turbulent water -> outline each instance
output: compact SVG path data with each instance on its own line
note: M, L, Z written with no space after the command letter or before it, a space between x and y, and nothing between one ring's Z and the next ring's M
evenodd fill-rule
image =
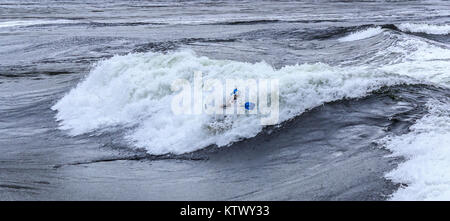
M310 1L182 1L20 1L0 1L0 200L450 200L450 22L450 3L445 1ZM195 71L202 71L204 78L228 79L233 78L248 79L263 78L279 80L280 120L278 125L262 126L256 116L244 115L233 118L219 131L211 130L212 117L208 115L175 115L169 107L176 93L170 90L174 80L181 78L191 80Z

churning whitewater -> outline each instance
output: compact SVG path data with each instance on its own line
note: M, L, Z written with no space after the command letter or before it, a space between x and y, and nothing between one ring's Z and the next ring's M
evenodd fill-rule
M207 126L217 120L209 115L175 115L170 108L173 96L176 92L171 92L171 84L179 77L192 81L194 71L204 72L204 78L217 78L221 79L232 78L244 79L251 78L275 78L280 80L280 120L285 121L302 113L307 110L329 102L347 98L355 98L364 96L368 93L379 88L412 81L395 74L383 72L365 67L333 67L321 63L286 66L278 70L263 62L253 64L227 60L215 60L195 55L191 50L166 54L154 53L131 54L124 56L117 56L97 64L86 78L74 89L52 108L58 111L57 118L61 123L61 129L67 129L73 136L100 130L116 129L120 126L132 128L126 137L137 147L146 149L150 154L183 153L190 152L211 145L224 146L244 138L250 138L258 134L262 128L258 118L252 115L243 116L237 115L225 126L219 130L214 130Z
M450 200L449 184L450 140L450 25L448 21L450 6L446 1L381 2L331 1L326 3L294 1L228 2L205 1L177 2L166 1L152 2L103 1L97 4L82 5L74 2L61 3L24 1L0 3L0 200L383 200ZM270 88L268 96L277 96L279 103L277 124L261 125L262 114L208 114L175 114L172 105L182 92L172 86L180 79L193 84L195 73L202 73L201 90L204 98L212 94L208 81L265 79L278 81L277 90ZM192 106L209 108L203 99L192 99ZM226 88L221 98L228 101L231 92Z
M246 79L253 78L275 78L280 80L280 122L288 120L301 114L306 111L323 104L338 100L364 97L369 93L382 87L401 84L422 83L449 86L450 76L448 72L450 52L445 46L412 36L394 34L379 27L373 27L352 33L338 40L342 42L355 41L379 35L395 36L398 41L381 53L396 53L399 61L379 67L368 64L361 66L332 66L322 63L290 65L277 69L264 62L251 63L227 60L216 60L196 55L192 50L164 53L134 53L122 56L118 56L102 61L95 65L85 79L51 108L58 111L56 116L60 124L60 128L67 131L72 135L112 130L128 130L124 138L137 148L145 148L149 154L180 154L194 151L211 145L226 146L243 139L254 137L263 129L255 115L235 116L217 124L217 119L213 116L204 114L183 116L175 115L169 107L175 93L171 89L171 84L180 77L192 82L194 71L201 71L205 78L218 78L224 80L228 78ZM386 145L398 155L402 147L411 151L410 145L418 145L420 149L428 147L407 141L401 135ZM408 170L403 163L398 169L387 174L387 178L399 182L406 181L414 183L409 189L415 188L414 180L404 180L403 176L416 168ZM414 130L418 135L403 135L414 136L415 140L422 136L419 142L429 139L433 139L429 132L421 133ZM400 25L401 28L413 32L424 31L424 26L418 26L416 31L412 25ZM432 111L430 116L420 122L434 128L435 122L424 122L427 118L434 117ZM424 195L416 198L428 199L433 196ZM446 139L448 133L435 135ZM412 161L407 163L424 166L419 160L416 164ZM426 176L415 182L426 182ZM402 190L394 196L401 199ZM432 27L430 32L435 33L436 27ZM215 125L222 128L213 128L209 125Z

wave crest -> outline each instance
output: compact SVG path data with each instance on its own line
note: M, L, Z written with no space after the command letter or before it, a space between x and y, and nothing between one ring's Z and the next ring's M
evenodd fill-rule
M232 117L225 130L212 132L207 127L216 121L211 115L174 115L170 108L172 98L175 94L169 88L174 79L182 78L191 80L195 71L203 71L203 77L221 79L233 78L242 79L275 78L279 79L280 89L280 122L285 121L302 113L307 110L329 102L347 98L363 97L368 93L383 86L405 83L405 78L395 75L362 67L332 67L322 63L286 66L278 70L264 62L256 63L249 63L226 60L216 60L200 56L191 51L183 51L164 54L158 53L141 53L118 56L99 62L82 82L51 108L58 111L56 117L60 124L60 129L69 130L70 135L77 135L92 132L96 130L114 130L115 126L131 126L125 137L133 146L147 149L150 154L183 153L190 152L210 145L225 146L241 139L256 136L262 129L259 118L255 115L237 115Z
M450 33L450 25L446 24L442 25L424 24L404 23L399 25L398 26L398 27L401 31L415 33L435 34L436 35L446 35Z
M344 42L355 41L364 39L372 37L377 35L383 32L382 28L377 26L378 27L372 27L362 30L354 32L346 36L339 39L337 39L341 42Z

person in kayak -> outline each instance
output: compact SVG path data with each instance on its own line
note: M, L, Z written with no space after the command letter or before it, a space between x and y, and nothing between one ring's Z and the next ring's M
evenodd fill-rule
M228 99L226 103L226 104L223 105L223 108L226 108L232 106L232 104L236 103L240 103L239 101L240 95L241 95L239 90L236 87L231 94L231 95ZM250 102L245 102L244 107L244 108L248 110L252 110L255 106L255 104Z
M228 99L226 103L226 104L223 105L223 109L224 108L230 107L233 104L237 102L240 95L240 92L236 87L231 94L231 95Z

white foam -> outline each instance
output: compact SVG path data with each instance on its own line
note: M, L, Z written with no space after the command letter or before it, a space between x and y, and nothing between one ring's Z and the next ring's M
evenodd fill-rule
M61 24L70 23L73 21L67 20L20 20L16 21L10 21L0 22L0 28L7 28L23 26L43 25L48 24Z
M429 113L413 125L410 133L395 137L388 137L382 140L385 146L392 151L394 156L404 156L406 161L400 164L398 168L386 174L386 178L390 179L394 182L406 184L392 195L392 200L450 200L450 155L450 100L440 101L433 100L428 103ZM434 84L440 87L450 87L450 51L447 46L418 37L401 34L389 37L396 37L397 41L385 50L377 54L397 58L390 64L384 65L379 69L389 73L398 74L416 79L428 84Z
M391 64L384 65L380 69L387 72L399 74L404 76L408 76L425 82L426 83L433 83L442 86L450 87L450 72L448 71L450 68L450 50L444 45L440 45L436 43L432 44L426 40L414 37L406 37L402 36L400 41L398 41L390 47L378 54L378 55L387 54L391 57L395 57L397 59L393 59Z
M148 149L148 153L157 154L174 153L178 154L193 151L213 144L225 146L243 138L253 137L261 131L262 127L256 115L239 115L228 119L226 130L218 132L209 130L208 126L214 119L208 115L174 115L171 110L171 101L174 94L169 87L175 79L182 78L192 80L194 71L202 71L204 78L216 78L220 79L233 78L243 79L250 78L278 78L280 83L280 120L284 121L300 114L306 110L338 99L362 97L379 87L407 82L408 80L397 75L362 67L334 67L324 64L309 64L286 66L278 70L263 62L253 64L249 63L225 60L216 60L198 56L189 50L164 54L156 53L141 53L115 57L98 63L80 84L52 107L59 112L55 115L60 122L60 128L68 130L73 136L98 130L113 130L116 125L134 126L135 129L129 131L126 137L134 146Z
M393 137L389 137L384 140L385 146L393 152L392 156L402 156L406 157L407 161L401 164L394 170L386 174L386 177L397 183L407 184L394 193L391 199L394 200L450 200L450 101L441 102L433 100L428 103L429 113L413 125L410 133L401 136Z
M338 39L338 41L343 42L355 41L369 38L377 35L383 32L382 28L380 27L371 27L366 29L358 31L352 33L347 36Z
M450 33L450 25L446 24L441 25L425 24L424 24L404 23L399 25L398 24L398 28L403 31L415 33L438 34L436 35L445 35Z

